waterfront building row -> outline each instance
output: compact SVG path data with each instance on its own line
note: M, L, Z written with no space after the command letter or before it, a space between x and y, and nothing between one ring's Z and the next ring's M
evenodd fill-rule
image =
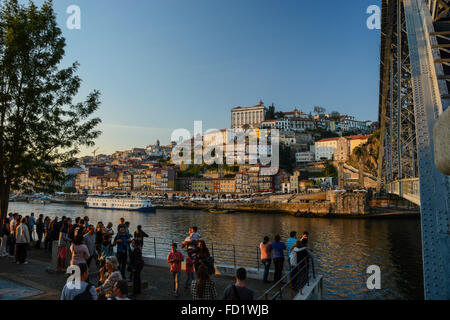
M348 115L330 114L325 113L316 115L306 114L296 109L290 112L279 112L282 116L276 119L271 119L267 117L268 109L261 100L256 106L246 107L238 107L231 109L231 129L244 129L255 128L266 129L277 129L283 132L291 131L298 132L302 132L319 129L334 132L352 132L350 131L365 133L372 132L375 128L375 124L371 121L362 121L358 120L353 116Z

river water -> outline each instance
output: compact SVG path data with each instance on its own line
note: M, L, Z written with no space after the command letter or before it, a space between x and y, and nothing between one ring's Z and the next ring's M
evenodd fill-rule
M127 211L118 211L94 209L86 209L82 206L57 204L31 204L20 202L12 202L8 211L27 215L33 211L36 216L43 214L52 217L56 215L69 217L88 216L94 225L97 221L112 222L116 228L121 216L131 223L130 231L134 231L137 225L142 225L144 231L152 237L178 241L185 238L189 226L198 226L202 238L216 243L246 245L255 249L241 249L243 255L248 254L248 259L256 260L256 249L263 237L268 234L273 239L274 234L280 234L284 241L288 238L290 231L294 230L301 234L306 229L310 234L310 246L313 250L318 272L324 276L324 299L423 299L423 284L420 227L420 219L396 219L376 220L352 219L298 218L282 214L238 213L223 215L200 211L158 209L156 213L142 213ZM378 265L381 270L381 290L367 290L367 279L370 275L365 273L369 265ZM143 254L154 255L152 240L147 239Z

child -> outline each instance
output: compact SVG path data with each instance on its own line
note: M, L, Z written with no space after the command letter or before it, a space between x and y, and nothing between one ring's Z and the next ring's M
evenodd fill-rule
M177 250L177 245L176 243L172 243L171 247L172 251L168 254L167 261L167 262L171 264L170 272L171 272L173 277L174 293L175 297L179 297L179 279L181 271L181 263L184 259L184 257L182 253L178 251Z
M185 286L186 290L187 289L189 288L191 284L194 279L194 265L192 260L188 255L186 258L186 272L187 278Z

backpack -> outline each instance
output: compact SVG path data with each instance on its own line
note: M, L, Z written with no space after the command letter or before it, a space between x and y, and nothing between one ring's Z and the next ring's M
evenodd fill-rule
M238 292L238 291L235 285L231 285L233 286L230 288L229 300L241 300L239 295Z
M73 300L93 300L92 295L90 292L90 290L93 286L92 284L88 283L84 291L81 293L75 296Z

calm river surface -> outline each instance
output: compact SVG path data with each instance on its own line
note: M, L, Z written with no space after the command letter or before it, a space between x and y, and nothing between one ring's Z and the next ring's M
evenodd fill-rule
M64 216L73 217L88 215L93 225L98 221L105 223L112 221L115 229L121 216L131 223L130 233L140 224L150 237L180 240L186 238L188 226L197 225L202 238L215 243L238 244L253 246L255 250L249 250L247 258L256 260L256 248L264 235L269 235L272 241L275 234L280 234L284 242L288 237L290 231L295 230L300 233L306 230L310 232L310 245L313 250L320 274L324 275L324 299L423 299L423 284L420 227L420 219L378 220L306 218L298 218L283 214L239 213L223 215L200 211L159 209L156 213L140 213L136 212L87 209L78 205L47 204L47 205L12 202L8 211L27 215L31 212L52 216ZM366 286L367 277L366 268L371 265L378 265L381 270L381 290L368 290ZM143 254L150 254L152 240L147 240Z

